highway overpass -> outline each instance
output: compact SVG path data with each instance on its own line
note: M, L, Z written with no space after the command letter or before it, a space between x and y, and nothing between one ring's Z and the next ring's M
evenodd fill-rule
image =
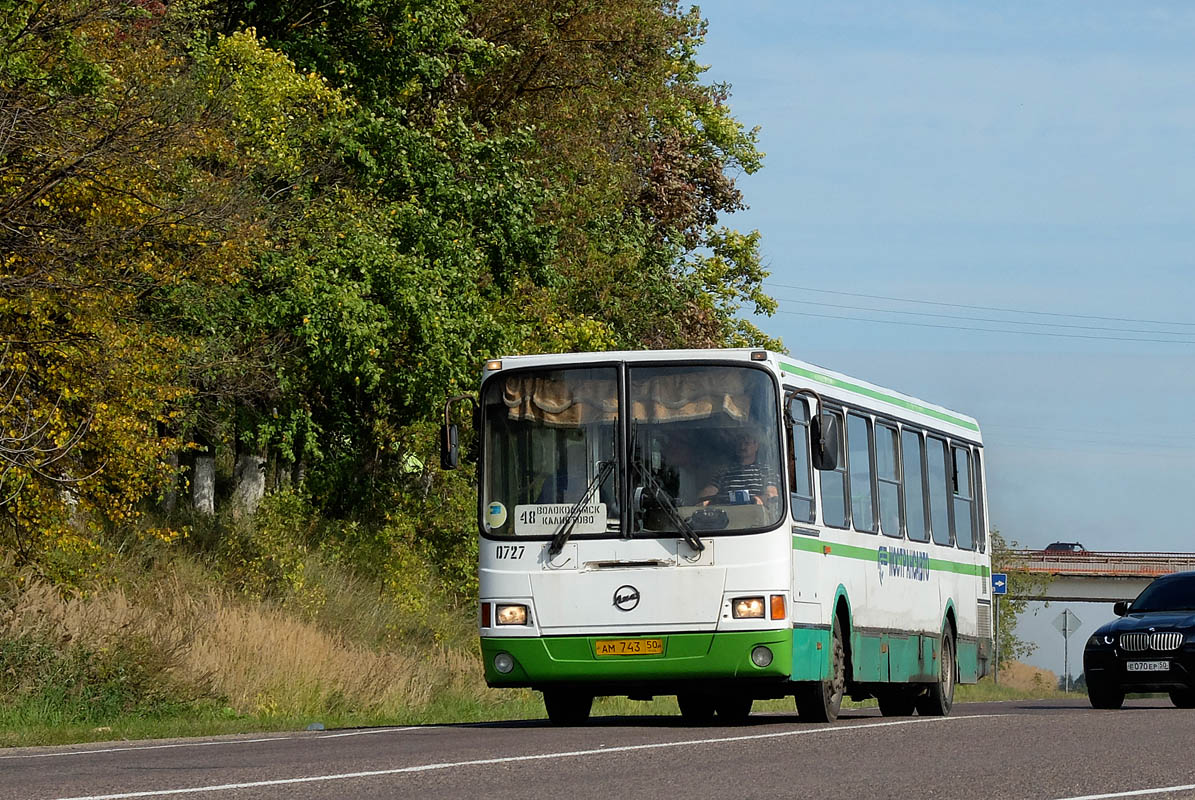
M1119 600L1132 600L1154 577L1173 572L1195 570L1195 553L1062 551L1012 550L1017 568L1034 575L1051 578L1044 587L1032 593L1017 592L1014 596L1035 600L1083 602L1113 602Z

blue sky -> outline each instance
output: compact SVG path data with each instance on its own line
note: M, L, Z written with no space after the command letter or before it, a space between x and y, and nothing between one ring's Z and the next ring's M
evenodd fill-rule
M1195 542L1187 523L1195 463L1195 92L1195 6L1179 3L1004 3L985 8L946 2L875 3L717 0L699 6L711 27L700 57L711 79L732 84L732 111L747 127L759 126L765 168L738 181L751 208L724 220L739 229L757 229L780 313L758 322L795 356L973 414L984 428L992 525L1027 547L1074 539L1095 550L1190 550ZM1055 604L1021 623L1025 634L1043 645L1034 662L1061 671L1063 638L1049 624L1063 607ZM1077 649L1110 609L1079 604L1073 608L1086 623L1071 643ZM908 298L950 305L926 305L876 298ZM1028 332L982 333L965 327Z

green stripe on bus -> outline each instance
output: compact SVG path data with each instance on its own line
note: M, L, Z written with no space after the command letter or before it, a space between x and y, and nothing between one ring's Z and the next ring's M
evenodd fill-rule
M531 637L480 637L486 681L492 686L534 686L573 681L684 681L692 679L769 678L779 680L792 677L793 629L775 630L657 634L621 634ZM601 639L632 639L653 638L662 640L665 653L658 655L598 657L595 642ZM752 650L761 645L767 646L773 653L773 661L766 667L759 667L751 661ZM493 665L494 657L503 651L514 657L514 668L508 673L499 673ZM665 686L661 694L675 693L676 688Z
M875 390L781 362L779 363L782 371L811 379L823 384L847 390L861 395L935 418L974 431L979 431L978 424L953 415Z
M821 540L805 536L794 535L792 549L873 562L877 559L878 549L838 543L826 543ZM990 568L985 565L971 564L930 557L929 565L931 570L983 577L990 575ZM828 546L829 552L824 551Z

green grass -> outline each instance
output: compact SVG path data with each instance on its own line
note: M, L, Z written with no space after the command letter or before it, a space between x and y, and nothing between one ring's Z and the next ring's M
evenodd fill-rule
M545 715L540 694L529 690L509 690L495 703L482 703L474 696L447 696L436 698L428 707L398 715L357 714L261 715L242 715L211 701L168 704L135 711L79 715L79 706L64 702L61 695L29 697L0 709L0 746L60 745L81 742L211 736L244 733L302 731L315 722L328 729L406 725L455 724L509 720L543 719ZM662 696L649 701L633 701L623 697L600 698L594 703L593 717L679 717L675 697ZM977 685L958 685L955 703L1073 697L1080 700L1084 694L1073 692L1069 695L1056 691L1025 691L1006 686L994 686L989 678ZM796 714L792 698L755 702L754 713ZM875 700L856 701L846 700L845 709L873 708Z

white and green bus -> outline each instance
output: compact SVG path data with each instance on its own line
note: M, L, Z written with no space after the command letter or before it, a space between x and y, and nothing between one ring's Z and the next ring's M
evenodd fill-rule
M479 434L480 629L486 681L493 687L529 687L542 692L549 719L561 725L587 720L594 696L676 696L683 718L695 722L744 720L756 699L794 698L801 719L835 720L844 696L877 699L883 715L948 715L956 682L973 683L993 669L990 576L981 434L974 418L771 351L732 349L509 356L486 363L474 418ZM442 461L447 468L457 463L457 429L448 422L455 397L445 408Z

